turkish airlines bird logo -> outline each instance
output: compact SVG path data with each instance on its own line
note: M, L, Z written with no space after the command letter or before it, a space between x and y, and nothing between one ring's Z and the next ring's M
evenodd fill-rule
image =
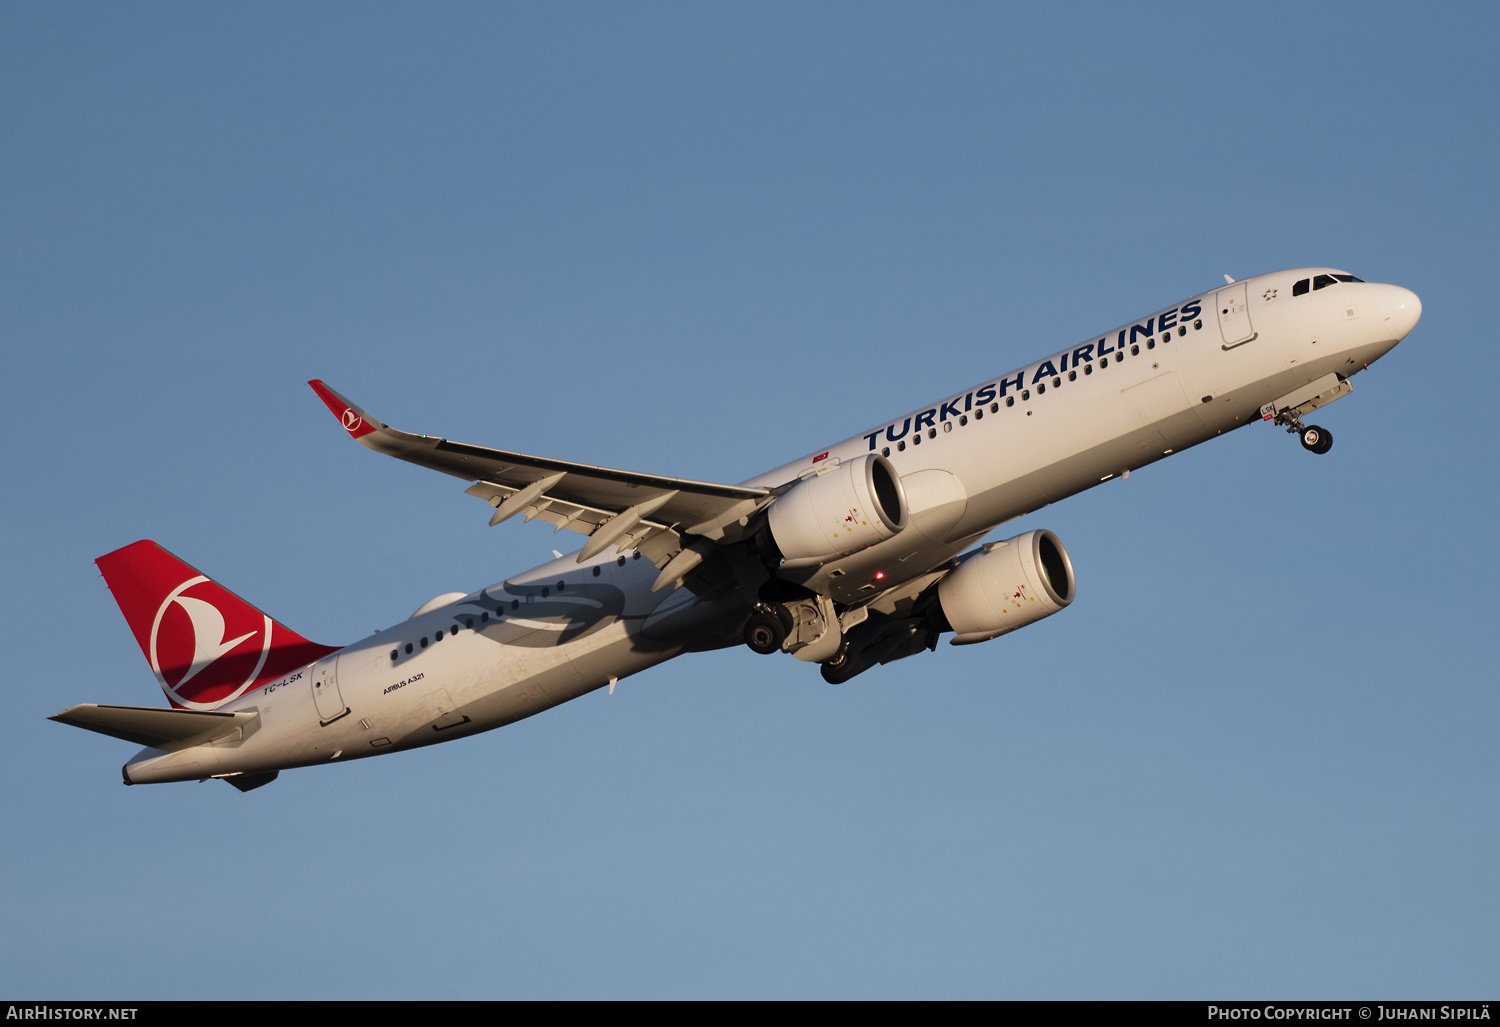
M211 600L223 589L201 575L187 580L171 591L158 608L151 629L148 658L160 684L172 699L189 709L211 709L242 694L256 681L269 653L273 621L259 611L239 612L234 625L227 625L223 610ZM204 585L197 595L184 594Z
M362 419L352 408L346 408L341 416L341 424L351 433L355 432L362 425Z

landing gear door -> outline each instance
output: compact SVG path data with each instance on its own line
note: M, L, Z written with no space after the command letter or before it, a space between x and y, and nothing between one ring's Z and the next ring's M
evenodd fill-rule
M1247 296L1247 283L1242 282L1221 290L1217 294L1218 319L1224 344L1226 350L1253 340L1255 336L1248 309Z
M338 655L314 663L311 674L311 687L321 726L326 726L348 714L350 710L344 702L338 687L336 672Z

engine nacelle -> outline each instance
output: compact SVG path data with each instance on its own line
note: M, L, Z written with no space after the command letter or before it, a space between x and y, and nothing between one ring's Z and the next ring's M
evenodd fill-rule
M1069 606L1077 591L1071 560L1059 539L1048 530L1035 530L999 543L992 543L960 557L958 566L938 582L938 594L943 613L957 634L951 644L960 645L984 641L1026 626Z
M872 453L843 463L831 470L800 482L769 505L767 513L771 532L787 567L809 566L845 556L892 537L906 526L908 517L906 498L899 476L886 458Z

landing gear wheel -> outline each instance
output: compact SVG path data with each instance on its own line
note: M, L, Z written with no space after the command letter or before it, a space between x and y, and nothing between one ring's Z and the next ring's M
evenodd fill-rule
M842 645L834 656L820 665L820 671L822 676L827 683L836 685L844 683L854 675L855 663L849 647L847 643Z
M1309 451L1318 454L1325 454L1331 449L1333 438L1330 432L1320 426L1312 425L1303 428L1300 433L1300 440L1303 447Z
M787 636L788 632L783 620L774 613L764 610L758 610L752 613L745 626L743 636L746 645L753 651L759 654L766 655L779 651Z

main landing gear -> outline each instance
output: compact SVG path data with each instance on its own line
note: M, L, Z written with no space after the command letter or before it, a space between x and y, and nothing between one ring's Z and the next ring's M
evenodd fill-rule
M827 683L836 685L846 682L862 669L857 664L847 640L840 647L835 655L821 664L821 675Z
M758 603L744 627L743 636L746 645L754 652L765 655L780 651L794 624L790 613L781 603Z

